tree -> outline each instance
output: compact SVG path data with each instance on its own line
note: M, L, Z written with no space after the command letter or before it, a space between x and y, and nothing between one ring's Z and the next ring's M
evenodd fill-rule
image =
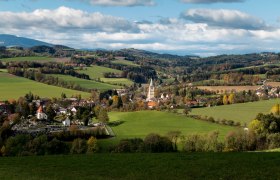
M189 107L186 107L183 112L186 116L187 115L193 110Z
M71 154L82 154L86 152L87 148L87 144L85 140L78 138L74 140L72 144L71 151L70 150Z
M94 153L98 151L98 147L97 140L96 138L92 136L92 137L89 138L87 142L87 153L89 154Z
M53 120L56 115L56 113L51 104L49 104L46 108L46 115L47 115L49 120Z
M264 127L263 123L259 120L256 119L252 121L251 122L249 125L249 129L255 133L258 134L260 134L264 132Z
M278 116L280 115L280 104L276 104L272 107L271 112L272 113L275 115Z
M176 152L177 150L177 143L179 136L180 138L181 132L182 131L171 131L167 133L167 136L172 143L173 143L173 147Z
M234 102L235 97L233 93L231 93L228 97L228 102L229 104L233 104Z
M105 108L101 108L99 113L98 116L98 120L101 122L105 123L109 122L109 119L108 114Z
M228 99L227 95L224 95L223 98L223 104L226 105L228 104Z

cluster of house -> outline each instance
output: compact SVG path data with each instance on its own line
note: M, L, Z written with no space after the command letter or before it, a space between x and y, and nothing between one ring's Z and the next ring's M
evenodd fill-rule
M280 88L278 87L273 87L269 85L265 84L262 85L262 86L257 89L256 90L256 95L259 97L277 98L279 98L280 96Z

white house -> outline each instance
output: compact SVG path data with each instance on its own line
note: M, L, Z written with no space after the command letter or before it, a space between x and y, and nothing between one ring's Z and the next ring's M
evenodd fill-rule
M36 116L38 120L47 120L48 118L48 117L43 111L43 107L42 106L38 106L40 107L38 108Z
M71 124L71 122L68 116L66 119L67 120L65 120L62 122L64 126L70 126Z

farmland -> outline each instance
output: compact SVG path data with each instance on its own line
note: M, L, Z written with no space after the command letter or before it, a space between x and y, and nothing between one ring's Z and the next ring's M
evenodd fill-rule
M253 179L257 179L263 177L266 179L277 179L280 177L279 166L280 158L279 153L174 153L152 154L136 154L105 154L83 155L40 156L26 157L7 157L1 158L1 164L0 175L2 180L21 179L96 179L98 180L109 179L174 179Z
M220 93L227 92L231 92L233 90L238 92L242 91L255 90L261 86L198 86L199 89L213 91L217 91L215 92L219 91Z
M84 68L83 70L79 70L78 72L83 73L89 75L91 79L103 78L104 77L104 73L120 73L118 74L122 73L122 71L109 68L100 66L92 65L94 66Z
M157 133L165 136L167 132L172 131L176 131L178 130L182 132L182 135L186 135L196 133L206 133L217 130L220 132L220 138L223 139L228 132L232 130L236 130L236 128L234 127L219 125L202 121L196 120L180 115L166 112L152 111L141 111L137 112L110 112L110 121L119 121L124 122L119 125L112 128L115 134L116 134L116 138L112 139L104 140L105 144L113 143L117 143L120 139L129 138L143 138L150 133Z
M120 86L107 84L105 83L98 82L91 80L82 79L66 75L57 75L52 74L51 76L56 77L64 81L76 84L84 88L89 89L95 89L103 91L106 90L113 89L117 89L122 87Z
M100 79L102 82L110 84L121 84L129 86L133 84L134 83L130 80L125 78L106 78L104 77L104 73L114 73L121 74L122 72L122 71L105 67L99 66L94 65L94 66L89 67L85 68L82 70L78 70L78 72L83 73L89 75L91 79Z
M8 58L0 59L0 61L5 62L20 61L36 61L45 62L54 61L55 59L50 57L36 56L32 56L30 57L20 57Z
M112 63L117 64L129 66L139 66L139 65L134 63L134 62L122 59L119 59L112 61Z
M245 103L239 104L228 105L212 107L202 108L198 108L192 109L191 115L199 115L211 117L215 118L216 120L219 119L233 120L234 121L239 122L243 125L245 123L249 124L248 123L254 119L258 113L269 113L273 105L280 102L280 100L278 99L274 99L272 100L262 101Z
M24 95L29 92L31 92L42 97L60 97L62 92L63 92L69 97L73 95L81 94L83 98L84 97L89 97L90 94L84 92L76 91L58 87L48 85L30 80L12 75L7 73L1 72L0 73L0 92L1 92L0 96L0 100L16 99Z

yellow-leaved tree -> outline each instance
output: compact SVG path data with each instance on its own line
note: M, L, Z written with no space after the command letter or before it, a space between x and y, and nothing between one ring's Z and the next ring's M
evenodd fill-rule
M228 104L228 98L226 94L223 96L223 104L226 105Z
M234 102L234 94L232 92L228 97L228 102L229 104L233 104Z
M270 112L277 116L279 116L280 114L280 105L279 104L275 104L272 108Z

